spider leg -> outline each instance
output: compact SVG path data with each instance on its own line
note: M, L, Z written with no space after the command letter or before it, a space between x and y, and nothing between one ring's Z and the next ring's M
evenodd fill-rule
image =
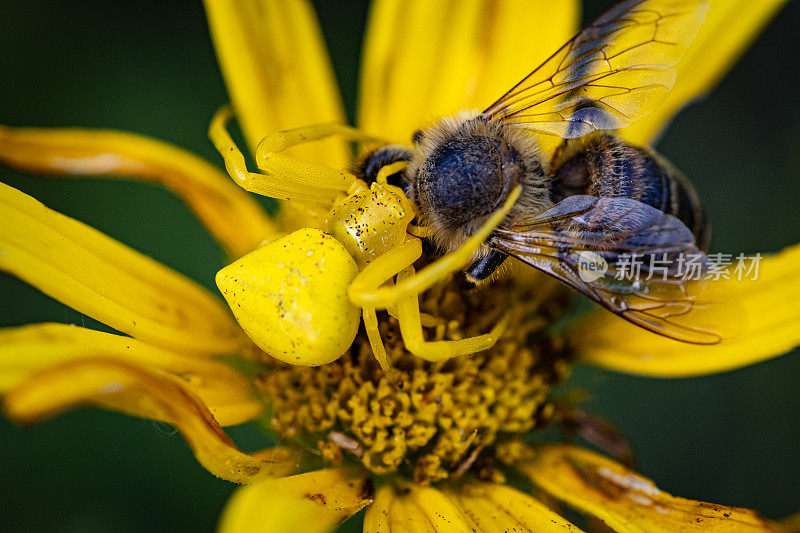
M256 148L255 159L257 167L267 175L273 174L281 177L281 179L303 188L315 188L334 191L334 194L347 191L356 178L353 173L281 154L284 150L300 144L320 140L337 134L349 141L376 144L385 142L378 138L346 125L338 123L323 123L325 124L310 125L273 133L264 137Z
M422 253L421 240L412 237L403 244L376 258L357 274L351 283L349 291L356 294L360 292L373 290L392 278L419 258ZM374 355L384 372L389 373L391 369L387 354L380 335L375 308L371 306L362 306L363 323Z
M371 308L364 308L362 311L363 322L373 354L381 367L384 373L389 373L391 369L386 350L381 338L375 309Z
M453 357L475 353L486 350L492 347L506 330L508 326L509 316L505 315L492 329L489 333L463 339L455 340L425 341L423 334L418 295L413 294L401 299L397 304L397 312L402 338L407 350L417 356L432 362L442 361ZM405 269L398 276L398 284L413 276L414 270L413 266Z
M484 225L459 248L428 265L414 275L406 278L393 286L381 287L384 282L401 270L411 265L419 256L411 258L410 254L403 255L404 246L411 242L420 242L412 237L402 245L377 258L360 272L353 281L348 291L351 302L357 306L385 309L410 296L415 296L447 278L470 263L474 254L503 220L514 205L521 191L521 186L517 186L509 196L503 207L491 215Z
M278 199L299 201L308 203L329 204L355 181L355 176L349 172L294 158L280 153L289 147L335 135L342 135L350 140L362 142L379 142L377 139L345 125L335 123L306 126L275 133L263 138L256 151L256 164L263 173L248 171L244 156L232 139L226 126L232 115L230 106L223 106L213 117L209 130L210 139L223 158L228 172L241 187L248 191Z
M370 301L370 296L383 290L381 286L400 272L414 263L422 254L422 244L420 240L414 237L409 237L404 243L379 256L369 263L355 276L348 289L348 295L352 303L363 308L384 309L394 304L394 300L386 305L382 305L380 300L373 298L377 303ZM387 286L387 291L393 288Z
M396 161L396 162L383 166L379 171L376 177L376 182L380 184L386 185L388 182L388 177L392 175L405 170L409 164L408 161Z

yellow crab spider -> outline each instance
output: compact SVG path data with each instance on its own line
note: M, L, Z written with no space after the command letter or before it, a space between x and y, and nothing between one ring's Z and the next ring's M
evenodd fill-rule
M352 173L284 155L280 152L292 146L325 138L334 135L340 135L351 141L366 143L382 142L377 138L342 124L332 123L308 126L274 133L262 139L257 148L255 157L257 166L263 173L252 172L247 169L244 156L231 138L226 126L232 115L231 106L223 106L214 116L208 131L210 139L223 158L227 172L241 187L250 192L278 199L330 205L338 196L347 191L357 178Z
M507 327L502 319L488 334L452 341L428 341L424 339L418 295L465 266L514 205L520 191L515 189L504 205L462 247L415 273L412 264L423 255L421 240L408 231L417 210L400 189L387 183L386 177L402 170L406 163L400 161L381 168L375 183L368 185L350 173L286 156L280 152L292 146L338 134L351 141L375 143L376 138L344 125L327 124L302 127L273 134L263 139L256 150L256 164L263 173L250 172L225 127L232 113L226 106L215 115L208 134L223 156L228 172L244 189L276 198L331 205L324 230L313 228L300 229L246 255L217 273L217 284L243 329L265 353L292 364L319 365L335 360L353 343L361 317L373 352L384 372L391 368L380 336L376 309L388 309L398 320L405 345L412 353L433 362L490 348ZM414 227L411 231L424 236L425 228ZM397 275L397 285L383 286ZM426 322L435 322L435 317L425 316Z

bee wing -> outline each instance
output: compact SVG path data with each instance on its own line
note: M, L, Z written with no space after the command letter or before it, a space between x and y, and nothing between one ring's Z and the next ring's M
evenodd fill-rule
M735 313L742 321L734 324L729 321L729 309L725 308L725 321L720 318L721 305L741 307L730 285L706 279L710 260L697 247L692 233L680 220L653 207L627 198L600 198L583 195L569 197L548 210L508 228L496 230L489 242L490 246L517 258L565 283L619 316L650 331L681 341L699 344L713 344L742 334L746 319L743 311ZM600 268L587 268L592 263Z
M484 111L484 115L505 123L517 124L537 132L568 138L577 138L599 129L619 129L645 116L662 102L674 84L676 73L673 67L683 55L699 30L708 8L706 0L628 0L617 5L581 31L552 56Z

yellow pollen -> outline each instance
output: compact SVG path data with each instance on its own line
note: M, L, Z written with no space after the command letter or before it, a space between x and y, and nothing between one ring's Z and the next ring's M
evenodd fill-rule
M427 315L429 339L457 339L474 335L498 319L503 310L514 309L509 330L491 350L434 364L425 361L405 351L396 319L384 314L379 316L381 332L393 370L385 375L375 361L366 334L360 330L350 350L339 360L319 367L302 367L271 363L274 367L257 379L258 386L271 399L273 410L272 427L281 437L309 445L328 462L358 461L375 474L398 474L424 484L462 475L468 470L487 479L501 480L498 467L520 453L518 441L522 434L546 426L554 415L553 405L548 399L552 387L566 378L568 371L568 350L542 328L562 313L564 301L538 298L535 286L522 287L517 283L497 282L488 287L465 292L454 280L425 293L420 299L421 311Z

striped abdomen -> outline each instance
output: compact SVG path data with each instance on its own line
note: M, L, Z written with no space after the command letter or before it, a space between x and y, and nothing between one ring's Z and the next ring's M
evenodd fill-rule
M649 205L679 219L692 231L699 249L707 252L710 238L710 228L704 208L690 183L679 171L661 156L648 149L633 146L610 134L602 133L578 140L565 142L554 158L557 167L553 176L552 195L554 203L574 194L586 194L599 197L630 198Z

